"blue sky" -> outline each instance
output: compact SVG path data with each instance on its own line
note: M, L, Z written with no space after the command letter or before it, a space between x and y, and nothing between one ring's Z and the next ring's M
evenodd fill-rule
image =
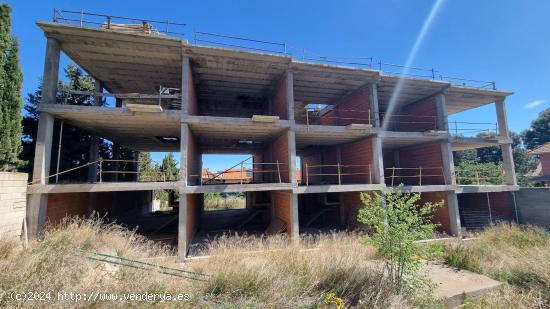
M192 33L193 29L282 42L326 55L347 56L371 56L386 62L404 64L426 17L434 4L434 0L336 1L294 1L286 0L270 1L160 1L153 4L149 1L49 1L7 1L13 8L13 33L20 39L21 61L24 74L24 94L35 90L42 72L45 46L44 36L34 22L38 20L51 20L54 8L67 9L187 23L185 33ZM512 131L519 132L527 128L540 111L550 106L550 28L547 21L550 13L550 1L445 0L425 37L412 64L421 67L433 67L449 75L482 80L495 80L499 89L514 91L515 94L507 99L509 125ZM459 114L450 120L477 122L495 122L496 118L493 105ZM213 168L227 166L228 157L210 160Z

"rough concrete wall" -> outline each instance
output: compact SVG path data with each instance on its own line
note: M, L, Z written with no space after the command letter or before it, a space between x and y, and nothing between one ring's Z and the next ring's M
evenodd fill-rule
M420 185L420 177L404 177L407 176L415 176L419 175L419 170L416 168L423 167L422 174L422 185L434 185L445 184L442 167L443 167L442 153L440 144L430 144L403 148L399 150L399 162L401 168L415 168L411 170L400 170L399 173L403 176L402 180L405 185ZM391 170L386 170L387 176L391 174Z
M187 160L187 165L188 185L196 185L200 184L201 170L201 154L196 141L195 137L189 129L188 139Z
M525 224L530 224L548 228L550 228L550 188L522 188L516 192L515 191L516 203L518 210L520 223Z
M292 193L283 191L272 191L272 199L274 210L274 215L278 218L282 220L286 223L286 230L288 235L292 235L293 230L292 229L291 204L291 197Z
M404 131L421 132L429 130L435 130L437 127L437 119L436 117L437 113L436 102L435 96L427 99L408 105L398 110L390 119L392 127L395 131Z
M279 117L283 120L287 120L288 118L287 89L286 91L287 85L287 79L286 74L280 81L274 94L271 101L272 109L272 114Z
M347 174L353 174L351 175L346 175L342 177L342 184L361 184L372 183L371 178L372 171L373 153L372 145L373 143L371 138L366 139L344 145L340 147L341 151L341 164L346 165L355 165L353 166L347 166L341 169L341 172Z
M26 215L26 194L28 174L24 173L16 173L0 172L0 234L6 234L9 236L21 236L22 225Z
M76 192L72 193L64 193L48 194L48 205L46 213L46 221L48 225L54 226L60 223L63 218L71 216L85 217L88 212L90 204L90 193L82 192ZM106 207L105 201L97 204ZM110 205L110 201L107 201Z
M191 115L198 115L199 112L197 95L193 76L191 69L190 67L189 69L189 102L188 113Z
M444 203L442 207L437 209L432 218L432 222L436 223L441 225L437 229L438 231L448 233L446 234L452 235L450 223L449 211L448 207L447 194L446 192L422 192L421 195L420 205L424 205L425 203L432 202L432 203L443 202Z
M343 126L351 124L371 124L371 120L369 94L369 90L363 90L340 103L332 110L321 117L320 122L323 125L336 125Z
M542 167L542 175L545 176L550 176L550 153L545 153L540 156L540 160Z

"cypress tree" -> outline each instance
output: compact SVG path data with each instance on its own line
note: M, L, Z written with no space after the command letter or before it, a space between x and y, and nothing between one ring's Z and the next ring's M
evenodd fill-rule
M19 66L18 43L16 39L11 37L11 23L10 16L11 10L8 5L2 4L0 7L0 170L4 171L8 170L12 170L21 165L21 162L18 157L22 150L21 142L22 126L21 109L23 104L21 98L22 74Z

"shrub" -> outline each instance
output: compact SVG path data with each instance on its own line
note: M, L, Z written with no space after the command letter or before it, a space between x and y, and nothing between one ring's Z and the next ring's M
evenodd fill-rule
M384 260L386 272L398 291L401 291L407 278L415 279L420 265L419 261L414 258L418 251L417 240L424 239L432 235L436 226L431 220L434 210L442 206L442 203L427 203L419 206L420 194L403 192L401 186L394 191L388 190L382 194L376 193L372 194L362 193L361 198L365 206L359 210L358 218L359 222L366 224L374 231L370 239Z

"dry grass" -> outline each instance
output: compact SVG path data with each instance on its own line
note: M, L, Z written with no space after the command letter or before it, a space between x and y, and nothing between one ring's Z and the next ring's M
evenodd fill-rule
M488 229L478 235L476 240L448 249L445 256L445 260L448 264L487 275L495 279L506 283L507 285L502 291L494 292L481 299L470 302L466 307L479 308L496 307L505 308L550 308L550 233L534 227L519 227L515 225L503 224Z
M191 296L187 302L154 304L163 307L224 307L228 308L253 307L317 307L323 304L327 295L331 292L350 306L374 308L409 308L415 299L396 294L377 267L367 260L373 257L374 249L361 243L359 234L340 234L304 238L302 247L287 246L285 237L256 238L248 237L224 237L215 241L206 253L214 255L209 259L199 259L176 267L209 274L205 282L191 280L169 276L153 271L148 271L125 267L114 267L90 260L78 254L82 250L107 253L138 260L175 254L168 248L157 245L132 232L114 225L102 226L98 220L83 221L72 219L66 221L62 226L48 231L43 240L31 243L29 249L23 251L17 243L0 240L0 247L3 253L0 257L0 307L43 307L47 305L57 307L125 307L129 305L136 307L149 307L152 302L113 302L97 301L76 303L56 300L56 292L73 292L86 293L95 292L120 293L185 293ZM54 299L50 302L13 302L10 298L11 293L24 291L52 291ZM242 253L261 249L268 251L252 253Z

